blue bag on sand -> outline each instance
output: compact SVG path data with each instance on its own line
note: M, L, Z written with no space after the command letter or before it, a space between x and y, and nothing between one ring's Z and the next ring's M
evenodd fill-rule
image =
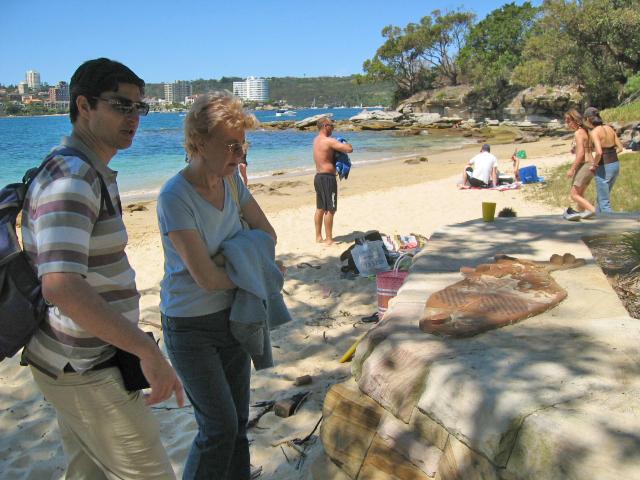
M519 169L519 175L521 180L523 184L532 183L536 183L541 181L537 174L537 169L535 165L527 166Z
M349 172L352 164L349 157L346 153L340 152L335 152L334 157L335 164L338 175L340 179L348 179ZM336 139L342 143L346 143L346 139L339 137Z

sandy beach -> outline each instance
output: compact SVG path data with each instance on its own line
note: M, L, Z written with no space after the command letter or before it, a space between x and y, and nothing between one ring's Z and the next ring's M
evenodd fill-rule
M276 367L252 374L252 403L285 398L301 391L312 393L294 416L284 419L267 412L250 432L252 463L263 468L262 479L303 479L320 447L318 439L307 451L304 458L293 448L279 442L308 436L319 420L325 392L333 384L350 377L350 365L337 362L354 341L372 326L359 320L376 311L375 280L369 278L341 279L339 257L359 233L374 229L386 234L421 234L428 237L441 226L481 217L481 201L497 202L497 210L510 206L520 217L562 212L525 199L526 186L516 190L460 190L456 187L466 161L479 150L479 146L469 146L459 150L427 155L417 155L413 160L402 159L353 169L348 180L339 184L338 210L335 219L334 234L338 243L330 246L315 243L313 225L315 202L312 175L274 178L252 185L252 191L278 233L277 257L286 265L285 299L295 321L271 333ZM44 400L36 388L27 369L18 367L18 357L0 362L0 469L3 479L58 479L63 472L65 461L53 410ZM162 253L153 200L141 204L146 210L124 213L129 235L128 255L137 273L138 287L142 294L141 305L142 328L159 333L159 282L163 274ZM178 409L171 400L153 408L161 424L162 437L178 477L196 428L191 406ZM545 139L540 142L517 146L526 150L529 159L521 161L521 166L536 165L541 176L550 168L570 160L568 140ZM509 172L509 158L516 145L506 144L492 148L502 170ZM312 384L294 387L293 379L303 375L312 375Z

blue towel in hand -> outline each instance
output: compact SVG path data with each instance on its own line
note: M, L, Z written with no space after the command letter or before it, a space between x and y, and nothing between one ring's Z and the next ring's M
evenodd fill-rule
M222 252L226 260L225 269L231 280L238 288L235 295L230 314L230 328L233 335L250 355L256 370L272 367L273 363L269 331L274 328L287 322L292 319L284 302L281 291L284 281L283 276L275 262L275 245L273 239L263 231L256 229L242 230L234 236L222 243Z
M340 179L347 179L352 165L349 157L346 153L340 152L334 152L334 160L337 172ZM346 139L339 137L336 139L342 143L346 143Z

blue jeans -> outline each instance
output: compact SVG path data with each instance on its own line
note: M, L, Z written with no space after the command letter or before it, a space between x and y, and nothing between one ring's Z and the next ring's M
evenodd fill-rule
M182 380L186 394L193 405L198 431L188 455L182 479L248 480L250 476L250 465L249 446L246 427L249 413L251 364L249 356L232 335L229 329L229 309L212 314L198 317L168 317L162 314L162 323L166 348L171 362Z
M616 161L608 164L600 163L596 170L595 175L597 198L596 212L608 213L612 211L610 200L610 194L620 169L620 161Z

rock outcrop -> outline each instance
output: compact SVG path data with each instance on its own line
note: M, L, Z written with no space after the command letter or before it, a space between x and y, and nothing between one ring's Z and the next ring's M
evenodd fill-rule
M567 292L567 298L552 309L529 320L462 339L420 333L417 324L427 298L459 279L459 268L472 262L485 263L500 251L535 260L548 259L551 252L573 250L578 257L591 258L582 236L637 230L637 215L614 215L564 229L558 216L498 219L490 225L478 220L448 227L433 235L425 250L415 258L409 276L381 322L359 343L352 365L353 379L330 388L324 403L321 436L326 457L321 457L311 470L313 480L399 480L581 480L587 478L618 478L640 480L640 370L636 362L640 334L636 322L625 310L599 267L590 262L578 269L554 272L555 281Z
M508 101L503 105L497 108L485 103L481 97L471 95L472 91L470 86L462 85L454 87L446 87L429 91L419 92L399 104L396 110L405 114L416 113L436 113L443 116L460 117L464 119L474 118L478 120L487 117L491 119L534 122L535 125L545 124L558 119L570 108L576 108L580 110L584 100L577 87L571 86L537 86L514 92Z

